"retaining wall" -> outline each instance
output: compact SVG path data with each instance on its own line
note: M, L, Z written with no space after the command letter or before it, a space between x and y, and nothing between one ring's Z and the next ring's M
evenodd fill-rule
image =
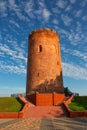
M70 104L74 97L73 95L66 101L64 101L64 105L68 112L69 112L69 116L72 117L87 117L87 111L71 111L73 110L69 109L68 104Z
M24 105L23 109L19 112L0 112L0 118L23 118L27 109L28 109L29 105L28 101L26 101L22 94L19 94L18 96L20 100L24 103Z
M27 95L27 97L29 100L30 101L36 105L37 106L50 106L57 105L62 102L65 97L65 95L64 94L60 94L53 92L55 93L39 93L37 92L34 94Z

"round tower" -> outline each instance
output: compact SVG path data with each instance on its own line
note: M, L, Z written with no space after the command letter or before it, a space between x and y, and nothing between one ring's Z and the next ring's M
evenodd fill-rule
M43 30L41 29L36 30L38 31L33 31L30 35L28 41L28 55L27 72L27 79L26 94L28 94L32 92L37 92L35 91L42 93L50 93L55 92L60 93L64 93L63 83L62 76L61 56L60 53L60 43L58 34L53 30L49 30L51 29L47 28Z

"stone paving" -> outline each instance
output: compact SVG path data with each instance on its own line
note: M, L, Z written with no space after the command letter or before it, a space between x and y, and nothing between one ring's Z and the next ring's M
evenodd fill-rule
M39 117L38 119L32 118L26 118L22 119L1 119L0 122L0 130L39 130L40 128L41 120Z
M0 119L0 130L87 130L87 118L73 118L62 117L58 118L32 118L16 119Z
M50 119L43 118L41 122L41 125L40 130L87 130L87 118L75 118L71 119L73 118L67 118L63 117L61 118L50 118L52 119L48 118Z

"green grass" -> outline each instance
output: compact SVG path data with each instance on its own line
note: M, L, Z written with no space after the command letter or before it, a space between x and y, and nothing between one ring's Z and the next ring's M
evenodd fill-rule
M74 100L68 105L71 110L76 111L82 111L87 110L87 96L77 96L79 97L74 97Z
M23 104L20 102L18 98L10 97L0 97L0 112L18 112L23 108Z

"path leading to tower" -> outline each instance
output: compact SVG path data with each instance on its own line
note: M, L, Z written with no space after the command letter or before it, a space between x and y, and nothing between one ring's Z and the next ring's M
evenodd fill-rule
M63 106L64 105L56 106L36 106L31 103L30 102L30 106L26 112L25 117L26 118L46 118L44 117L48 118L59 117L63 117L66 116L64 117L68 116L68 114Z
M87 130L87 118L71 118L63 117L61 118L43 118L41 121L40 130Z
M72 118L63 117L59 118L32 118L16 119L0 119L0 130L87 130L87 118Z

